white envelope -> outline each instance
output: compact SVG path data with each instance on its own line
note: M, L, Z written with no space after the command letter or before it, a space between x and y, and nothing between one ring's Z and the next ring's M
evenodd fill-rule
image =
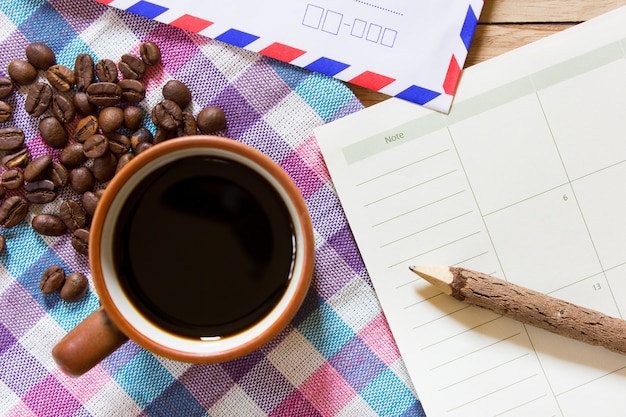
M447 114L449 110L483 4L483 0L415 0L411 1L389 0L264 0L231 0L224 2L185 0L96 0L101 3L132 12L295 65L422 105Z

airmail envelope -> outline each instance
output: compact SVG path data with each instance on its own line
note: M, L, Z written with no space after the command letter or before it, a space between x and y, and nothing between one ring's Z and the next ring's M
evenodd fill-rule
M97 0L97 1L169 24L279 60L447 113L450 107L483 4L482 0L263 0L198 1L194 0Z

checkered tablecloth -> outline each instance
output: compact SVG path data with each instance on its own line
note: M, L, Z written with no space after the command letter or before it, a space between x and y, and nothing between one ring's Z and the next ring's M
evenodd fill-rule
M189 85L193 95L192 113L196 114L203 106L216 105L224 109L229 124L223 135L248 144L267 154L289 173L305 197L313 222L316 240L316 265L312 287L295 320L271 342L244 358L222 364L198 365L177 362L154 355L130 341L95 368L79 378L70 378L58 370L49 353L56 342L100 304L92 286L81 302L63 302L56 293L44 296L38 288L42 270L55 263L67 270L82 272L90 278L88 260L73 250L68 237L42 237L33 232L29 224L33 214L57 211L59 202L76 196L66 188L52 204L32 206L28 218L15 228L0 230L7 240L6 250L0 254L0 414L8 416L341 416L424 416L381 310L311 131L317 126L361 109L361 104L340 82L88 0L0 0L0 75L6 76L8 63L13 59L25 59L25 46L34 41L46 42L56 53L58 63L72 67L77 53L90 53L96 61L105 57L116 61L125 53L138 54L139 43L149 40L159 44L163 54L162 64L150 69L145 77L148 93L143 103L145 126L154 132L148 111L162 99L161 88L168 79L177 79ZM13 118L0 126L17 125L23 129L33 158L50 151L43 143L37 132L37 120L23 111L27 87L22 86L6 99L15 109Z

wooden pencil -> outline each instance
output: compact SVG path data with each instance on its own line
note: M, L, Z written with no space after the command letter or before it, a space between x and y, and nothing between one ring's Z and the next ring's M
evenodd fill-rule
M601 346L615 352L626 354L626 320L608 316L600 312L570 303L523 287L489 275L463 268L443 266L409 266L412 271L445 293L463 302L485 308L497 313L551 332L593 345Z

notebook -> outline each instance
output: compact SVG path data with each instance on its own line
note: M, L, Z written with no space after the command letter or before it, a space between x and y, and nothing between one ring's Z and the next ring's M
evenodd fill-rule
M626 356L559 336L454 300L413 274L408 266L437 264L465 266L623 319L626 308L626 8L620 9L465 70L451 111L447 116L393 98L315 130L315 134L379 299L428 417L523 416L623 416L626 403Z
M96 0L102 3L154 19L286 62L437 110L446 113L451 104L483 4L483 0L448 0L444 2L428 0L403 1L399 0L301 0L279 1L232 0L225 2L208 2L189 0Z

